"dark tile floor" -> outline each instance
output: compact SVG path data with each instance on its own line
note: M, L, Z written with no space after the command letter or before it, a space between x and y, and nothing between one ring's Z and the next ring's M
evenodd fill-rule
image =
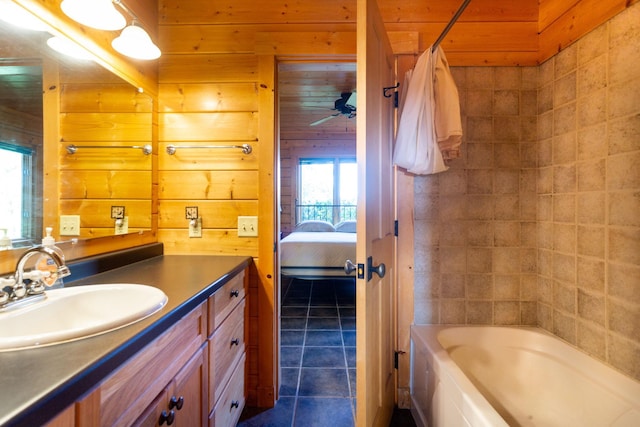
M275 427L350 427L354 426L355 400L355 279L316 280L282 279L281 334L281 374L280 397L274 408L263 410L256 408L246 408L238 425L242 427L270 426ZM394 417L400 424L392 422L392 426L413 426L410 415L398 410Z

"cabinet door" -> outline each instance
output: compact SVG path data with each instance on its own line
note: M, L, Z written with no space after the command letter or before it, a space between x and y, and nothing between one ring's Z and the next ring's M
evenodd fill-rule
M169 422L173 423L173 418L176 414L170 414L167 408L167 391L163 390L132 425L132 427L154 427L168 425Z
M208 369L207 358L208 352L205 344L181 370L176 376L173 382L172 392L169 397L168 410L175 410L175 425L187 427L204 426L207 424L207 390Z

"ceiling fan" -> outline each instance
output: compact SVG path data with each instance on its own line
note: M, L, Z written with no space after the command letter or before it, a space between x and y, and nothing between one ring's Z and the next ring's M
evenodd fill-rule
M342 92L340 98L335 101L333 110L336 110L337 112L331 115L314 122L309 125L311 126L316 126L341 115L343 115L349 118L354 118L356 115L356 92Z

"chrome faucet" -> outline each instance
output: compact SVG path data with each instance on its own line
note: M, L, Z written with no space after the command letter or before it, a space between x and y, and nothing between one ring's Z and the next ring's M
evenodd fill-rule
M0 279L0 283L6 285L0 289L0 309L15 305L24 302L31 297L44 297L45 284L42 279L49 276L49 272L44 272L37 270L26 272L24 270L26 264L29 259L36 254L45 255L52 259L56 265L57 269L54 274L57 279L69 276L71 273L63 258L59 253L48 247L42 246L38 246L30 249L22 254L17 263L16 270L13 278ZM25 279L30 279L29 284L24 283Z

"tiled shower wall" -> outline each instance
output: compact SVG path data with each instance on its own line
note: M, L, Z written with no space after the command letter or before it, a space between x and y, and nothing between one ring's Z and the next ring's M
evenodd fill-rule
M463 158L452 162L450 171L415 179L415 323L442 323L538 325L635 378L640 379L640 198L640 4L635 4L538 67L468 67L452 69L460 94L464 133Z

